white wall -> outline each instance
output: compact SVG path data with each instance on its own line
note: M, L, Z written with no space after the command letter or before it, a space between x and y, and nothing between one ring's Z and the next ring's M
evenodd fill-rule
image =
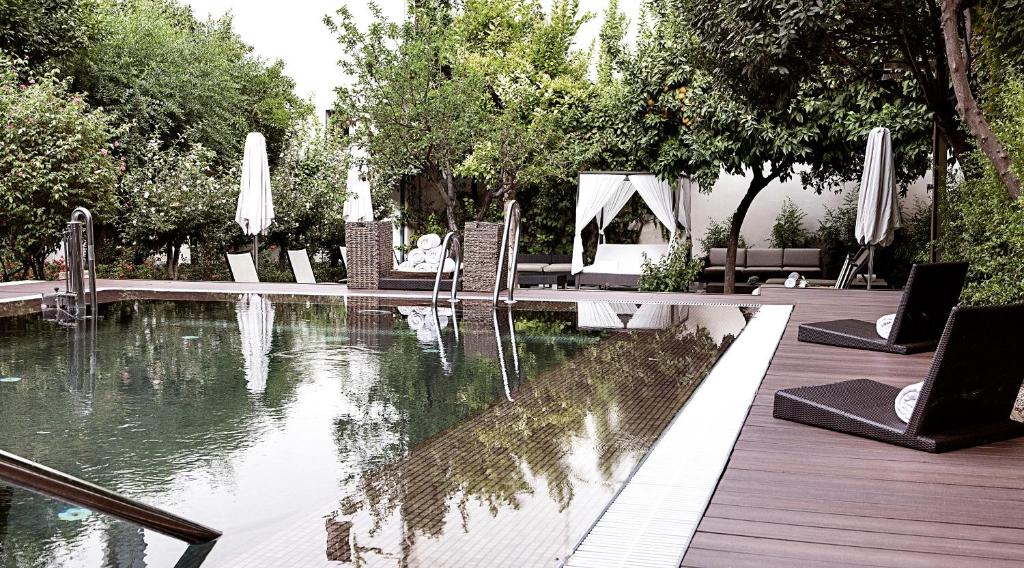
M842 194L827 192L819 194L802 186L798 175L784 183L775 180L756 197L745 219L741 233L749 246L768 246L770 234L776 217L787 197L791 198L807 215L804 220L805 229L816 231L828 207L834 209L840 205L846 192L855 191L859 183L854 182L846 185ZM710 193L695 192L692 197L692 211L694 254L704 254L699 242L704 236L711 221L722 221L734 212L746 190L752 176L749 172L746 176L728 175L723 172ZM930 203L930 193L927 189L928 180L924 176L911 185L903 202L903 212L907 214Z

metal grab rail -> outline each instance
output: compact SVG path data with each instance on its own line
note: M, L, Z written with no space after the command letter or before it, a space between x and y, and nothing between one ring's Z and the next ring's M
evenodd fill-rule
M220 537L222 533L163 510L125 497L98 486L15 455L0 450L0 479L7 483L73 503L141 526L192 544L208 543Z
M508 297L505 301L508 305L514 303L514 291L516 284L518 271L517 267L518 253L520 237L521 209L517 201L512 200L506 203L504 216L505 220L497 269L492 300L492 305L497 305L499 298L501 287L503 269L507 270ZM506 256L509 250L510 234L514 224L515 234L514 241L511 246L510 263L506 266Z
M432 295L432 305L436 306L438 298L445 262L448 258L449 249L454 242L455 249L455 267L452 274L452 280L449 301L453 303L457 302L457 291L459 280L459 274L462 263L462 249L461 240L456 232L452 231L445 235L442 245L441 259L436 272L434 285Z
M87 254L86 261L88 265L90 285L90 316L97 317L97 298L95 244L93 216L89 210L83 207L78 207L71 213L70 222L84 223L86 234L86 248ZM79 287L77 291L78 304L84 310L84 278L81 278ZM79 263L74 269L81 275L82 267ZM71 267L69 262L67 268L70 274ZM81 253L76 251L76 256Z

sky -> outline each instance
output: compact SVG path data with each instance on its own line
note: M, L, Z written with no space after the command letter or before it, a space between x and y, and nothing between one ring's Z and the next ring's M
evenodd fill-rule
M340 49L335 38L323 23L324 15L333 15L341 5L347 5L360 26L365 27L372 19L366 0L292 0L285 2L278 0L181 0L191 6L197 18L219 17L227 13L232 14L234 28L244 41L252 46L257 55L269 60L282 59L285 63L287 74L295 80L298 94L313 101L320 117L332 106L335 97L334 90L344 78L336 63L340 57ZM577 47L586 48L596 38L600 28L602 15L608 4L608 0L580 0L581 11L595 12L596 17L582 27L577 37ZM398 20L405 16L406 0L379 0L378 4L389 19ZM619 0L619 7L634 25L638 17L641 0ZM545 7L550 6L550 0L541 0ZM630 38L636 33L632 25Z

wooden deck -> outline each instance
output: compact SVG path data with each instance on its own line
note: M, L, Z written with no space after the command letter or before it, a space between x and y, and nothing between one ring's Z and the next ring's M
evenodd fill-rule
M798 323L849 317L872 319L894 311L899 295L885 292L848 292L765 289L761 302L794 304L795 308L785 334L760 389L726 469L682 564L688 567L894 566L909 567L1023 566L1024 557L1024 439L937 455L927 454L771 418L773 393L778 389L855 378L868 378L900 386L922 380L932 354L905 356L842 349L796 342Z
M781 388L855 378L868 378L902 386L922 379L932 354L901 356L798 343L796 329L799 323L849 317L872 319L894 311L900 295L892 292L766 289L761 297L538 290L517 290L518 300L685 301L795 305L793 315L743 428L728 465L681 566L768 567L775 566L938 566L1024 566L1024 439L937 455L928 454L772 419L772 393ZM185 292L241 292L342 295L353 294L342 286L323 285L100 281L101 288ZM0 302L53 289L53 283L0 287ZM405 298L424 298L424 293L388 294Z

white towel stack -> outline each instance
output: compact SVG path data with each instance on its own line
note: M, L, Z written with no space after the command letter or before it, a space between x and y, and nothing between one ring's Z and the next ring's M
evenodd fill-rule
M436 234L427 234L420 237L417 241L417 247L409 252L406 261L397 266L397 270L409 272L436 272L442 260L441 237ZM455 267L454 259L444 259L444 272L452 272Z

